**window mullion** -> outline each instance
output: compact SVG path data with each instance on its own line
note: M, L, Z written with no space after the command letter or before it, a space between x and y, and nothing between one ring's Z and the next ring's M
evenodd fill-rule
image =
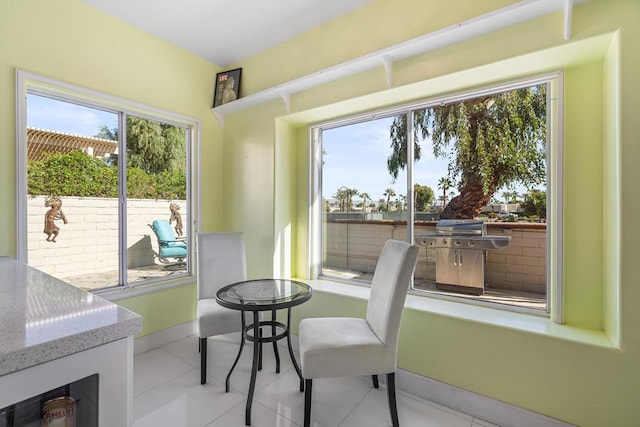
M414 110L410 110L406 115L407 125L406 127L407 131L407 193L407 226L408 240L411 244L414 240L414 199L413 195L414 179L414 155L415 157L414 148L415 141L414 128Z
M127 114L121 112L118 116L118 228L119 232L118 245L119 281L119 285L128 285L127 274L127 202L127 158L126 154L127 128Z

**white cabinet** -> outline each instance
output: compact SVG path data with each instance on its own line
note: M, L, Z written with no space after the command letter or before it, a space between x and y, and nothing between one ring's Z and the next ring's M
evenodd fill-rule
M0 409L38 395L44 392L81 379L94 374L98 374L98 418L100 427L116 427L131 426L133 417L133 336L116 341L8 374L0 377Z
M133 417L133 337L129 337L96 347L9 374L0 376L0 409L38 395L47 391L98 373L98 419L100 427L116 427L131 426Z

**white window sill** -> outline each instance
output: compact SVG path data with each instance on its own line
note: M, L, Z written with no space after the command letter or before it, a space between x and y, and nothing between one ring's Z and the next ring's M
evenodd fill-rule
M196 280L194 276L188 276L173 280L165 280L158 282L126 287L122 287L101 291L96 289L95 293L99 296L113 302L119 300L142 295L181 286L194 284Z
M545 317L508 311L490 307L480 306L454 301L445 300L422 295L409 294L405 304L405 308L441 316L513 330L596 346L613 349L617 348L604 331L585 329L567 325L560 325ZM328 293L367 300L370 292L369 287L318 279L320 280L302 280L311 286L314 292Z

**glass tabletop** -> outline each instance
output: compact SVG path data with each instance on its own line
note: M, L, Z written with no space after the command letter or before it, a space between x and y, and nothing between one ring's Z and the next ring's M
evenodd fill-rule
M295 306L304 302L311 298L312 292L311 287L302 282L286 279L259 279L240 282L228 285L217 291L216 298L219 304L229 308L233 308L243 310L269 310Z

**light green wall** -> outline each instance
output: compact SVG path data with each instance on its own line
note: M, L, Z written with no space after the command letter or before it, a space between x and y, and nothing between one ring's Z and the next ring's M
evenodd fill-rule
M213 83L218 67L197 57L148 35L77 0L13 0L0 2L0 144L3 154L0 158L0 199L5 207L0 228L0 256L16 256L15 165L15 69L24 70L197 119L201 121L201 137L202 181L207 183L201 199L203 215L200 224L202 230L220 229L223 221L218 202L222 197L222 138L220 128L210 110L213 97ZM142 296L118 302L144 316L143 335L195 318L195 285L190 285L148 296Z
M196 309L197 293L195 285L185 285L185 286L166 289L162 291L150 293L115 301L119 305L124 307L143 316L143 329L136 337L136 338L184 323L194 320Z
M603 215L605 211L603 197L603 163L602 159L603 135L603 61L565 68L565 107L564 192L564 232L566 236L564 240L565 284L565 323L572 325L595 329L602 329L603 244Z
M401 334L399 361L400 368L583 426L640 425L635 393L640 377L640 348L636 326L640 323L637 248L640 231L634 221L640 204L637 193L639 151L634 116L640 109L639 85L635 76L640 75L640 59L635 45L640 36L640 2L621 1L593 1L574 7L571 40L564 41L561 12L393 64L393 86L388 88L383 67L291 95L291 113L287 114L280 100L229 115L224 133L225 158L240 158L255 146L279 168L283 166L280 150L297 150L287 172L268 170L268 174L253 177L257 182L273 182L272 200L281 200L280 190L288 187L296 203L296 244L292 246L293 272L303 278L306 272L307 219L307 126L316 122L452 91L541 72L563 70L565 87L564 156L564 277L566 330L606 331L611 343L609 348L462 319L407 308ZM327 68L349 58L371 52L416 35L416 21L432 31L435 14L410 12L435 7L436 1L405 0L399 8L390 0L381 0L242 63L249 94L278 83ZM310 302L296 309L294 322L308 316L363 315L364 302L318 291ZM273 242L291 221L289 207L282 213L275 204L269 212L236 227L269 228L273 223ZM447 9L446 19L461 20L480 12L479 7L499 7L493 3L465 3L466 7ZM252 202L243 195L232 195L230 217L242 217ZM225 184L238 185L251 168L250 162L236 170L225 169ZM228 124L252 125L251 131L236 129ZM296 188L280 180L289 179L295 173ZM265 246L256 250L271 254L276 246ZM610 110L619 102L619 117Z
M604 196L603 203L604 239L603 243L604 257L604 281L606 285L603 294L603 306L605 315L603 321L605 330L618 346L620 342L620 286L613 286L620 283L620 251L619 247L620 231L620 201L619 147L616 142L619 138L619 119L620 111L619 72L620 68L619 59L619 34L616 34L606 57L604 73L605 86L604 91L604 147L603 160L605 175L603 186Z
M640 51L636 46L640 36L640 3L635 0L593 0L574 8L571 41L564 42L561 12L397 63L393 67L393 86L388 88L383 67L291 96L292 114L287 114L280 99L227 116L223 133L210 111L216 67L95 10L78 0L22 0L0 2L0 139L4 155L0 157L0 198L6 207L0 229L0 255L15 256L15 132L14 75L16 67L202 120L202 203L201 230L240 230L246 233L249 277L279 273L305 275L307 222L306 129L307 123L522 75L523 69L537 72L555 70L557 63L566 63L567 96L571 96L565 132L567 148L566 207L572 216L565 237L566 316L571 327L604 328L619 349L608 349L416 310L406 310L401 333L399 364L401 368L583 426L639 425L636 391L640 378L640 298L638 248L640 229L634 221L640 211L638 192L640 153L637 113L640 109ZM317 28L242 63L244 96L507 5L515 1L413 0L381 0ZM145 316L143 335L193 319L195 288L191 285L118 301ZM364 315L364 301L319 293L296 311L296 321L305 316ZM594 229L593 239L583 231Z

